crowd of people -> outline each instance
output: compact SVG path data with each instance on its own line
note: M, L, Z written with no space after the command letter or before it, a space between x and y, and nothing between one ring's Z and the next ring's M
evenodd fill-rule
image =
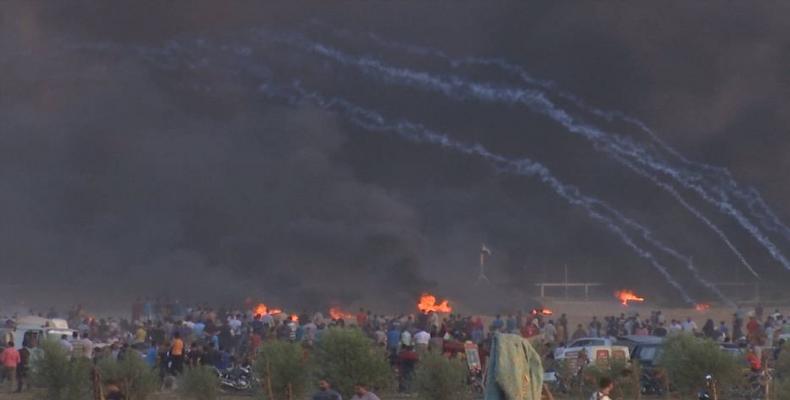
M434 350L450 357L465 357L465 342L476 344L481 366L485 364L490 348L490 339L495 332L512 333L539 340L541 354L550 359L554 348L583 337L642 335L665 336L682 331L724 342L741 340L756 345L779 344L781 333L790 333L790 321L777 311L766 315L760 306L748 313L739 308L729 325L721 321L717 324L709 318L700 329L691 316L682 321L666 318L661 311L655 311L645 318L636 313L600 318L593 316L586 324L577 324L573 330L565 313L556 318L549 312L538 310L496 316L492 319L431 312L385 316L363 309L334 318L320 313L256 313L254 306L247 304L236 309L224 308L216 309L205 304L193 306L140 299L133 304L130 318L95 318L79 306L73 308L64 316L75 331L71 337L63 336L59 344L73 357L122 359L134 351L159 372L161 380L181 374L186 367L209 366L222 370L251 365L257 349L266 341L281 340L301 343L307 350L315 345L327 330L349 326L362 330L376 345L385 349L393 368L398 371L400 391L409 392L413 374L422 354ZM13 390L21 391L24 387L30 362L36 351L36 343L26 343L19 352L12 343L8 343L0 357L6 381L15 383ZM314 399L333 399L332 390L320 390ZM55 309L39 314L50 318L60 317ZM330 388L329 382L321 382L322 389ZM372 395L361 393L360 399L368 399ZM10 319L5 323L9 327L15 323Z

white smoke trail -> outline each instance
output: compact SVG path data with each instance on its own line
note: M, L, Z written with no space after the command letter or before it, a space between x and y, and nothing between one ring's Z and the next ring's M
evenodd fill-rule
M639 256L647 260L674 287L680 292L686 302L693 305L693 300L681 286L675 281L664 266L648 251L638 246L624 229L625 227L639 231L643 239L662 251L683 263L697 281L717 295L725 304L732 304L715 285L702 278L690 258L681 254L653 237L650 231L600 200L582 195L577 188L563 183L557 179L542 165L528 159L514 160L490 152L478 144L473 146L453 141L444 134L429 130L421 125L403 120L388 124L380 114L359 107L339 98L326 99L315 93L305 93L299 86L293 87L300 92L300 97L286 96L269 86L263 85L261 91L270 95L277 95L293 102L303 99L310 100L325 108L338 108L350 117L351 121L360 126L375 131L394 131L402 137L414 141L438 144L466 154L479 156L491 161L505 170L522 175L537 176L568 202L584 208L593 219L603 223ZM209 59L176 42L171 42L161 48L135 48L139 56L155 66L169 70L184 66L194 69L208 67ZM223 45L220 50L243 56L249 56L251 51L248 47ZM80 50L108 51L120 49L104 45L79 47ZM268 77L268 69L258 66L254 68L244 68L249 72L256 72L259 78ZM204 41L198 41L199 47L208 46ZM215 68L220 66L211 64Z
M631 124L647 134L649 138L668 154L685 167L683 172L686 177L700 182L718 193L721 199L726 200L730 194L747 204L751 213L758 221L763 228L781 235L790 242L790 230L765 202L760 193L753 187L741 188L727 168L692 161L668 144L654 131L641 120L617 110L605 110L591 105L572 93L561 90L553 81L540 79L533 76L523 67L501 58L477 57L470 56L458 58L453 57L441 50L432 47L415 45L386 39L374 33L368 33L364 35L378 46L398 50L417 55L439 58L454 68L466 66L478 66L495 67L513 76L517 77L526 84L537 86L551 92L557 96L568 101L583 111L610 122L618 120ZM327 29L335 35L344 37L355 36L352 32L337 29L320 21L313 20L311 23ZM739 259L743 260L743 256L738 254ZM732 249L731 244L727 245Z
M573 205L583 208L591 218L602 223L639 256L649 261L654 268L674 287L680 292L686 302L693 304L693 300L668 271L650 252L637 245L624 228L628 227L639 231L644 239L664 252L681 261L692 274L696 280L714 293L726 304L732 304L730 300L712 283L702 278L690 258L681 254L653 237L650 230L625 216L602 201L581 194L577 188L563 183L553 176L545 166L527 158L515 160L491 152L479 144L471 145L452 140L446 134L429 129L420 124L404 120L388 121L380 114L353 104L343 99L335 97L328 99L315 92L306 92L298 85L291 87L298 95L285 93L270 85L264 85L259 89L268 95L283 98L293 103L309 100L323 108L341 112L357 125L371 131L390 131L410 141L435 144L464 154L477 156L492 162L501 170L521 175L537 177L544 183L548 185L561 197Z
M638 167L629 161L618 157L617 160L637 174L649 180L667 192L680 203L683 207L706 225L715 233L716 233L725 244L739 259L742 265L746 267L755 278L760 279L759 275L742 254L732 243L725 233L713 223L698 210L691 205L672 185L662 181L656 176L643 169Z
M386 82L414 87L418 89L434 91L457 100L474 99L485 102L526 105L530 110L546 116L563 126L570 132L578 134L599 145L610 155L631 159L652 170L668 175L684 187L697 193L706 201L715 206L722 212L731 216L786 269L790 270L790 263L772 241L739 210L725 199L719 200L710 195L703 187L678 170L656 159L642 146L626 137L611 135L595 127L577 120L572 116L552 102L539 90L498 86L491 84L471 81L457 76L439 76L426 72L388 65L379 60L369 57L351 55L323 44L291 36L274 36L266 34L265 39L278 41L299 47L307 51L323 56L341 64L357 68L364 73Z

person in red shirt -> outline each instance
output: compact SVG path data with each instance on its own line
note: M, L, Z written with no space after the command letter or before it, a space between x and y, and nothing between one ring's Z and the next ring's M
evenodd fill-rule
M760 332L761 328L760 324L755 317L752 316L746 326L747 330L747 338L751 344L757 344L760 337Z
M356 315L356 319L357 325L361 328L362 328L366 327L368 320L368 316L364 309L360 308L358 314Z
M255 354L262 343L262 339L260 334L256 332L254 332L250 337L250 345L251 351L254 355Z
M15 388L16 370L21 360L20 354L15 348L14 341L9 341L6 347L0 355L0 363L2 365L8 384L9 392L13 392Z
M746 359L752 371L753 372L757 372L761 371L762 367L762 363L760 357L758 357L753 347L750 347L747 352Z

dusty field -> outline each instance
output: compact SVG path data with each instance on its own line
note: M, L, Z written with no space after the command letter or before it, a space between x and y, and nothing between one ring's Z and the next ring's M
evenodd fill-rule
M660 309L668 321L672 319L684 320L690 316L700 328L709 317L717 323L723 320L730 326L735 309L720 307L712 307L705 311L698 311L692 308L660 308L647 302L643 303L633 303L626 307L619 303L614 299L610 301L594 301L557 300L545 299L544 305L554 311L554 319L558 318L563 313L567 314L569 321L569 327L575 327L579 323L586 325L594 315L601 319L605 316L635 313L639 313L640 317L645 318L650 316L651 311Z

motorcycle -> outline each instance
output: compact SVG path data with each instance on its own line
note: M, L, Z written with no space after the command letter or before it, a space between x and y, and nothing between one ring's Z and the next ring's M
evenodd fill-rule
M251 366L236 366L231 368L222 370L215 368L219 381L221 389L239 392L245 392L253 390L258 385L258 379L253 373Z
M718 398L716 391L715 383L713 379L712 375L708 374L705 378L705 385L703 389L698 393L698 400L717 400Z
M665 389L665 385L664 383L656 371L652 371L647 369L643 369L641 373L640 379L641 393L644 395L656 395L660 396L664 394Z

